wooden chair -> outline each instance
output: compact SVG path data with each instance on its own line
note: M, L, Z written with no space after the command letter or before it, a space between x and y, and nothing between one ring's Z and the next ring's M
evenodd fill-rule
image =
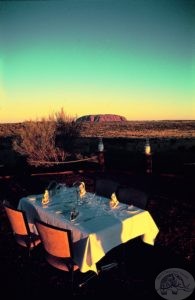
M71 235L71 231L47 224L39 220L35 220L35 224L42 241L43 246L45 251L45 257L48 263L55 268L65 271L70 273L71 283L71 288L73 292L74 276L74 272L80 268L75 264L74 259L73 252Z
M40 237L37 235L31 232L27 221L26 215L24 211L13 208L8 202L4 202L3 205L5 211L10 223L14 237L18 245L19 245L28 249L28 256L30 256L30 253L32 249L33 249L41 243Z
M95 191L97 195L109 198L111 197L111 194L116 192L118 187L119 187L119 183L116 182L112 180L108 179L97 179L95 185Z
M47 224L44 222L39 220L35 220L35 224L36 226L42 241L42 244L45 250L46 258L47 262L53 267L66 272L70 272L71 284L71 292L75 295L74 284L74 275L75 271L79 271L79 267L74 261L74 256L72 244L71 234L71 230L65 229L60 228L52 225ZM87 275L83 277L83 281L77 285L80 289L85 286L90 280L98 275L91 270ZM103 271L108 271L111 269L116 267L118 265L114 262L100 267L98 274Z
M146 209L147 204L148 200L148 195L142 191L139 190L134 188L128 187L119 187L116 192L117 198L120 202L130 205L133 205L142 209Z

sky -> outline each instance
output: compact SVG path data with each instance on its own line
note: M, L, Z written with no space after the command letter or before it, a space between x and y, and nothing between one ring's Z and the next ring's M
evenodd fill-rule
M0 123L8 123L39 119L60 111L62 107L67 115L75 117L91 114L116 114L124 116L129 120L195 120L195 0L95 0L27 1L23 0L15 1L0 1Z

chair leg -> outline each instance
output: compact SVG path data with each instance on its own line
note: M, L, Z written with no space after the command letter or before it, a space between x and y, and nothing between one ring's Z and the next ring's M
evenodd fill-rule
M70 277L71 283L70 281L71 287L71 293L74 294L74 272L73 267L70 271Z
M98 270L98 274L97 275L94 271L93 273L88 275L89 276L86 276L85 280L81 283L79 285L80 288L85 286L88 282L96 276L97 276L104 271L108 271L112 269L117 267L118 265L118 263L114 262L109 264L108 264L101 267L100 266L100 270Z
M81 283L79 284L79 288L84 287L88 282L89 281L93 278L98 275L100 271L99 270L97 275L95 272L92 274L88 274L90 275L86 276L85 280Z
M113 262L113 263L108 264L101 267L101 271L109 271L109 270L117 267L118 265L118 263L117 262Z
M74 271L72 269L71 274L71 288L73 292L74 284Z
M127 273L126 268L126 263L125 265L126 257L126 251L125 244L122 244L121 253L122 251L121 256L120 271L121 277L121 281L124 281L126 277L126 271Z

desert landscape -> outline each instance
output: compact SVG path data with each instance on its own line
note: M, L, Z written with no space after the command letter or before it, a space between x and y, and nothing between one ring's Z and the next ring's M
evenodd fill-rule
M151 137L166 138L195 138L195 120L177 120L173 121L167 120L163 120L161 121L134 121L96 122L80 122L80 136L85 137L100 137L110 138L114 137L139 138ZM4 124L0 123L0 136L8 136L13 135L14 132L17 133L20 127L23 126L23 123L8 123Z

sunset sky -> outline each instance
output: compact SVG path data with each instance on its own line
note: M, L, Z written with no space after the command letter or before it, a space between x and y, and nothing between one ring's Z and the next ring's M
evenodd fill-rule
M19 122L32 119L38 119L58 111L62 108L69 115L77 117L88 114L110 113L124 116L129 120L195 119L195 0L71 0L49 1L0 1L0 123L9 122Z

